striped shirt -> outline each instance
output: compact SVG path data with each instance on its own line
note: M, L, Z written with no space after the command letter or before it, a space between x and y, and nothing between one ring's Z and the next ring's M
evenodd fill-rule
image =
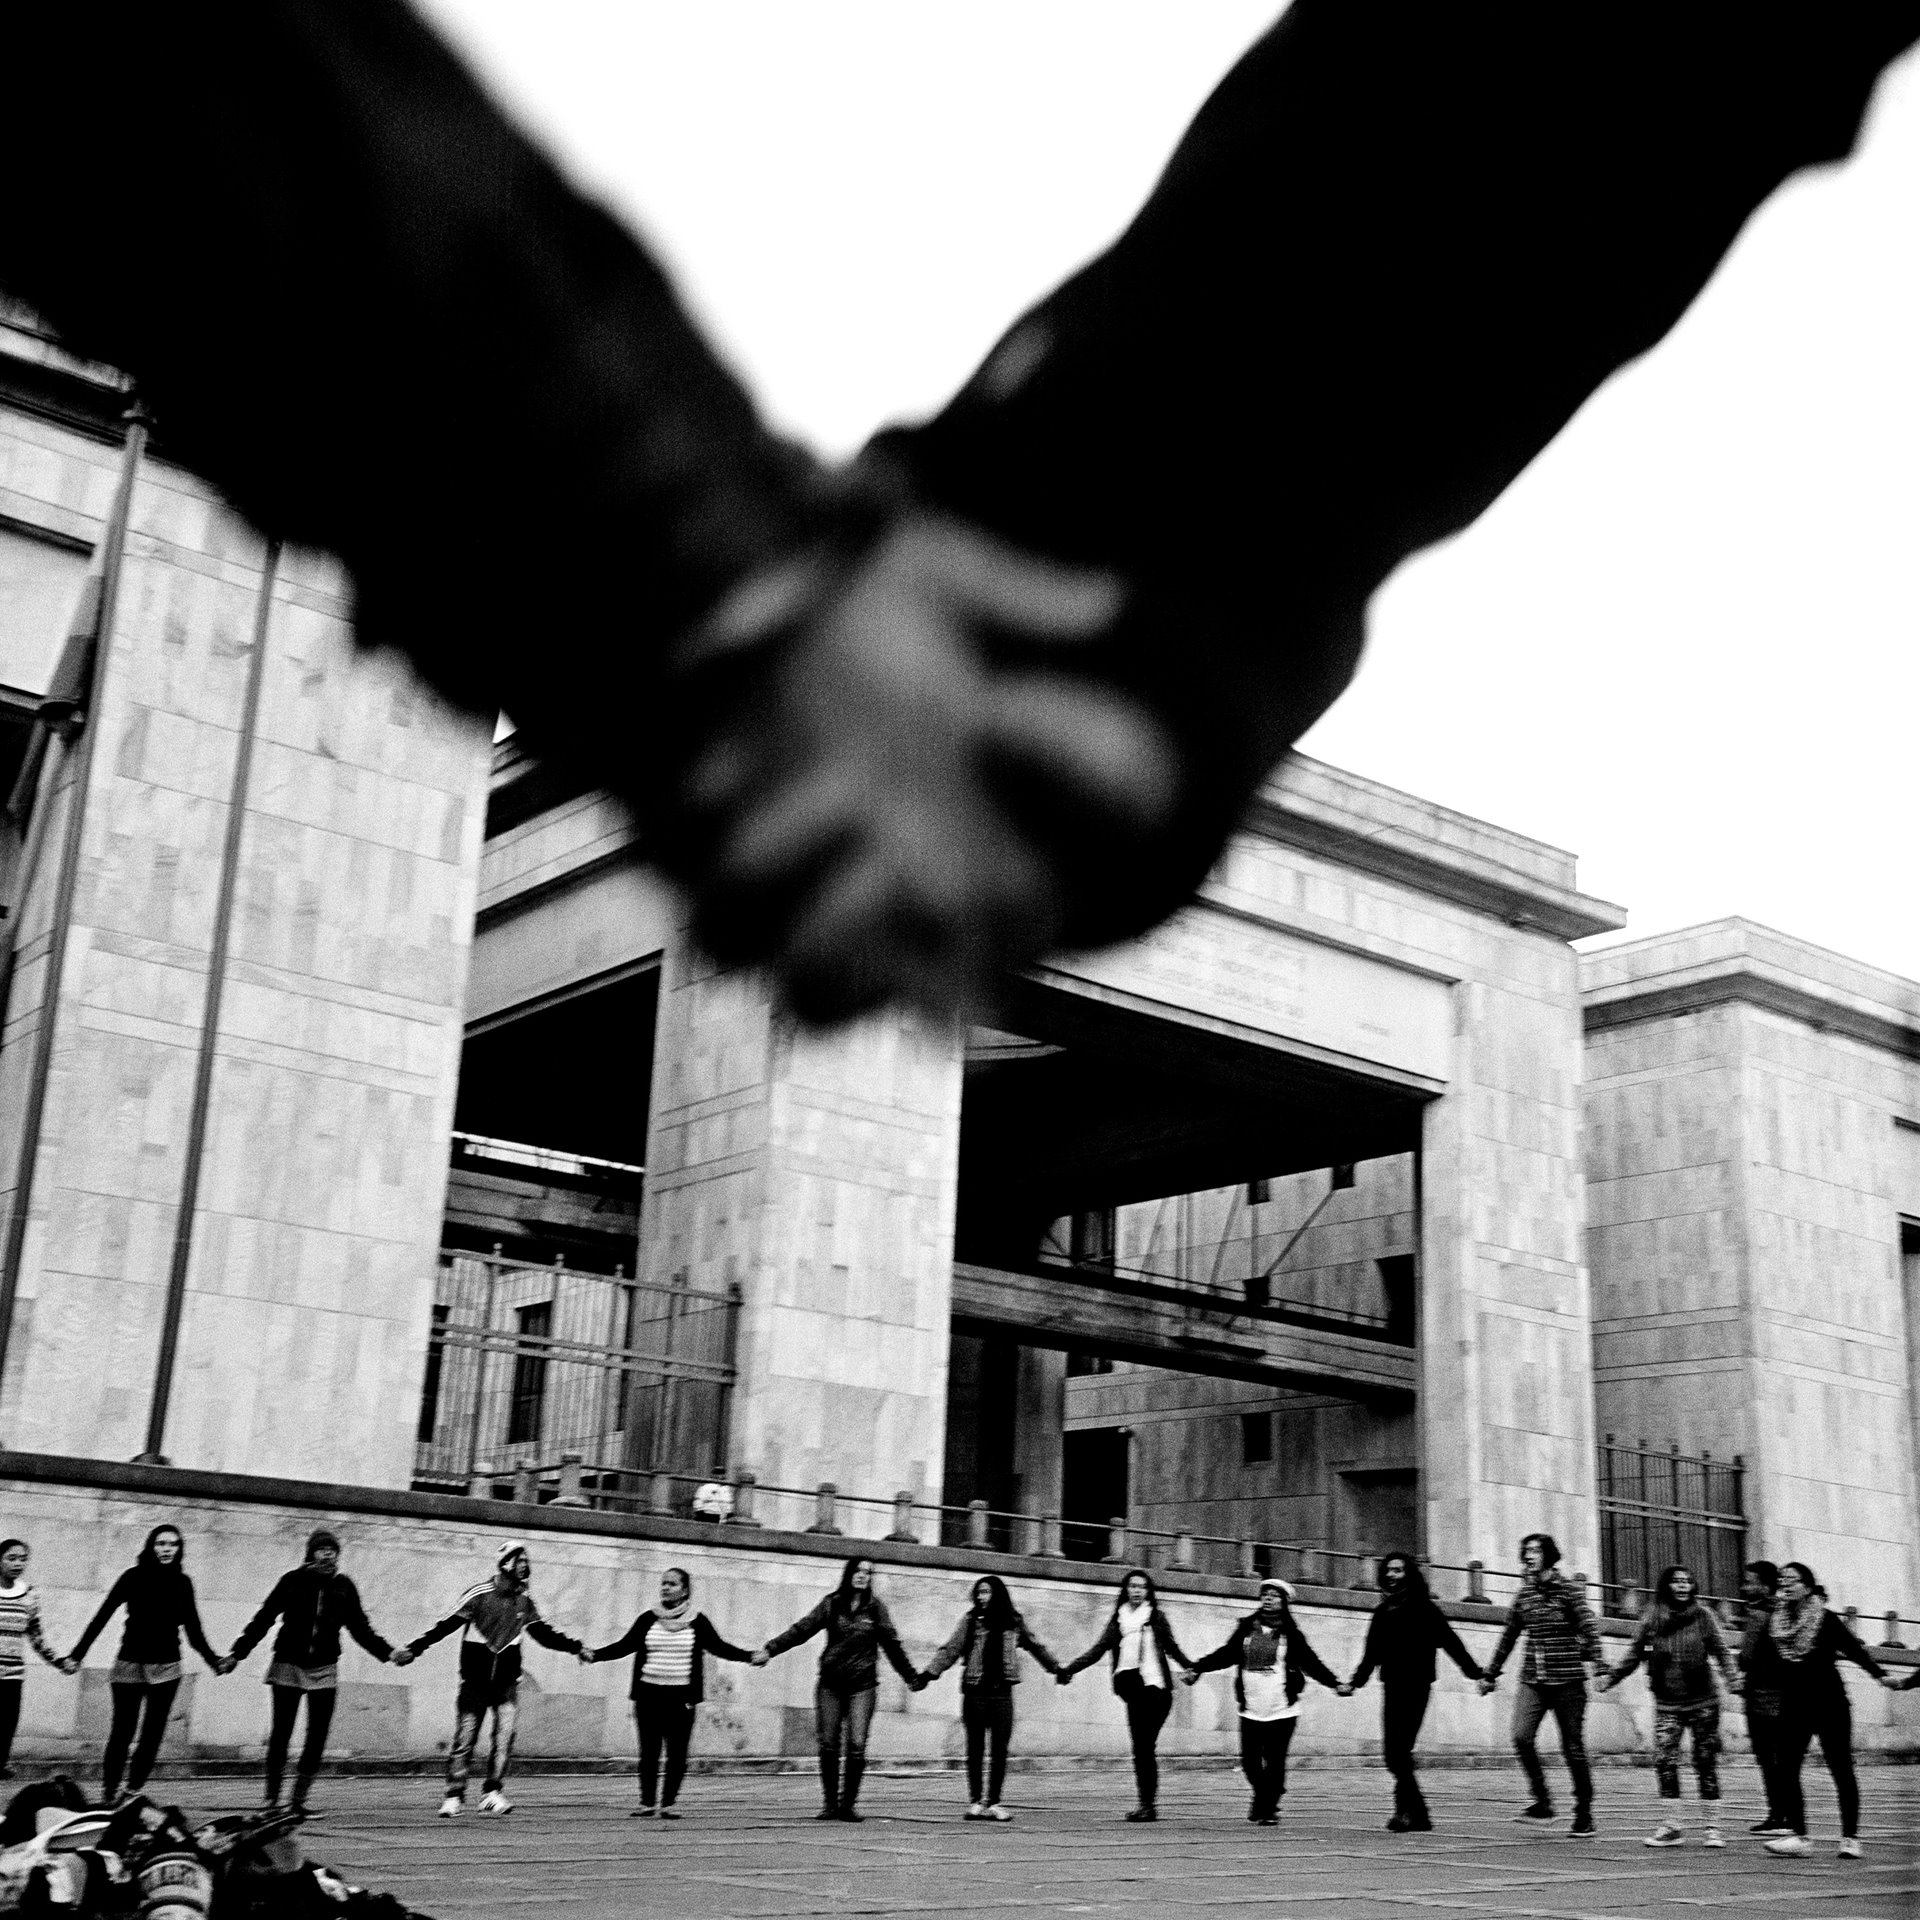
M639 1677L644 1685L678 1688L690 1687L695 1653L695 1634L691 1619L675 1629L656 1618L648 1632L645 1662Z
M43 1637L38 1596L33 1586L24 1583L11 1589L0 1589L0 1682L23 1680L25 1670L24 1649L28 1641L48 1664L58 1665L59 1657L48 1645Z

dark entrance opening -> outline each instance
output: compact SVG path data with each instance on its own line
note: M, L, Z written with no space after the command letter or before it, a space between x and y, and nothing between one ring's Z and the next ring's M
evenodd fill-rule
M462 1053L443 1244L457 1251L500 1252L513 1261L608 1274L634 1271L649 1112L658 988L656 962L500 1014L470 1029Z
M1064 1435L1062 1549L1067 1558L1096 1563L1108 1556L1111 1525L1116 1519L1124 1524L1129 1508L1129 1432L1121 1427L1070 1431Z

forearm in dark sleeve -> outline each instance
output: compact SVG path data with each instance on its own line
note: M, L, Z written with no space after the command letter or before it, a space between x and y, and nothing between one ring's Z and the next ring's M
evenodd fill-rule
M613 219L566 184L402 0L209 0L176 10L105 0L94 8L30 7L9 24L11 90L9 130L17 152L59 155L0 224L0 286L41 310L76 348L131 371L156 414L159 448L204 474L266 531L341 554L355 574L361 637L405 649L458 701L489 714L503 705L535 733L616 754L662 641L686 627L745 571L808 540L822 520L804 461L765 432L744 392L695 331L656 263Z
M1879 70L1920 31L1914 3L1796 10L1788 21L1735 3L1592 9L1404 0L1296 0L1204 105L1142 211L1117 243L1024 318L954 403L928 427L888 439L932 493L1028 545L1228 600L1288 650L1297 677L1322 676L1305 701L1332 697L1351 658L1319 659L1301 605L1364 598L1406 554L1468 523L1508 485L1611 372L1655 343L1684 312L1754 209L1792 171L1848 152Z

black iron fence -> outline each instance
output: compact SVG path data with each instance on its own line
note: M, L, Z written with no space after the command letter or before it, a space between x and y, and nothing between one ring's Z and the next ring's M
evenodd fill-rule
M715 1472L726 1457L738 1306L738 1290L718 1293L692 1288L681 1278L653 1281L521 1263L494 1255L442 1252L416 1442L415 1485L447 1489L516 1473L569 1452L631 1471Z
M1707 1595L1722 1599L1737 1596L1746 1553L1747 1527L1743 1509L1743 1466L1739 1454L1728 1460L1682 1454L1676 1443L1664 1450L1620 1443L1609 1433L1599 1449L1599 1509L1602 1581L1609 1605L1617 1610L1633 1593L1650 1594L1661 1570L1670 1565L1686 1565Z

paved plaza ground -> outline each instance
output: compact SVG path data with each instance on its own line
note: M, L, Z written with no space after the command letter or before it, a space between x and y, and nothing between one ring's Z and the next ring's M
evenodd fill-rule
M436 1820L437 1782L426 1776L326 1780L322 1816L306 1832L309 1853L444 1920L521 1913L570 1920L641 1914L684 1920L812 1920L812 1916L1009 1914L1157 1920L1258 1911L1349 1920L1402 1920L1425 1912L1577 1920L1714 1913L1847 1920L1914 1920L1920 1913L1920 1768L1880 1767L1863 1772L1865 1859L1839 1862L1833 1799L1824 1776L1810 1780L1818 1850L1802 1862L1770 1859L1745 1828L1759 1814L1744 1780L1729 1803L1729 1847L1717 1855L1690 1844L1658 1853L1641 1846L1656 1811L1652 1774L1640 1768L1601 1771L1600 1836L1591 1842L1513 1825L1520 1781L1503 1770L1433 1770L1426 1778L1439 1830L1428 1837L1385 1834L1386 1779L1378 1770L1301 1770L1277 1830L1249 1827L1237 1775L1182 1769L1166 1778L1158 1825L1127 1825L1128 1781L1106 1769L1020 1772L1010 1784L1011 1826L965 1824L959 1775L870 1776L861 1826L815 1823L816 1788L799 1774L695 1776L682 1798L686 1818L673 1825L628 1819L632 1784L607 1776L533 1775L515 1782L516 1812L504 1819ZM241 1805L235 1780L161 1783L191 1809Z

